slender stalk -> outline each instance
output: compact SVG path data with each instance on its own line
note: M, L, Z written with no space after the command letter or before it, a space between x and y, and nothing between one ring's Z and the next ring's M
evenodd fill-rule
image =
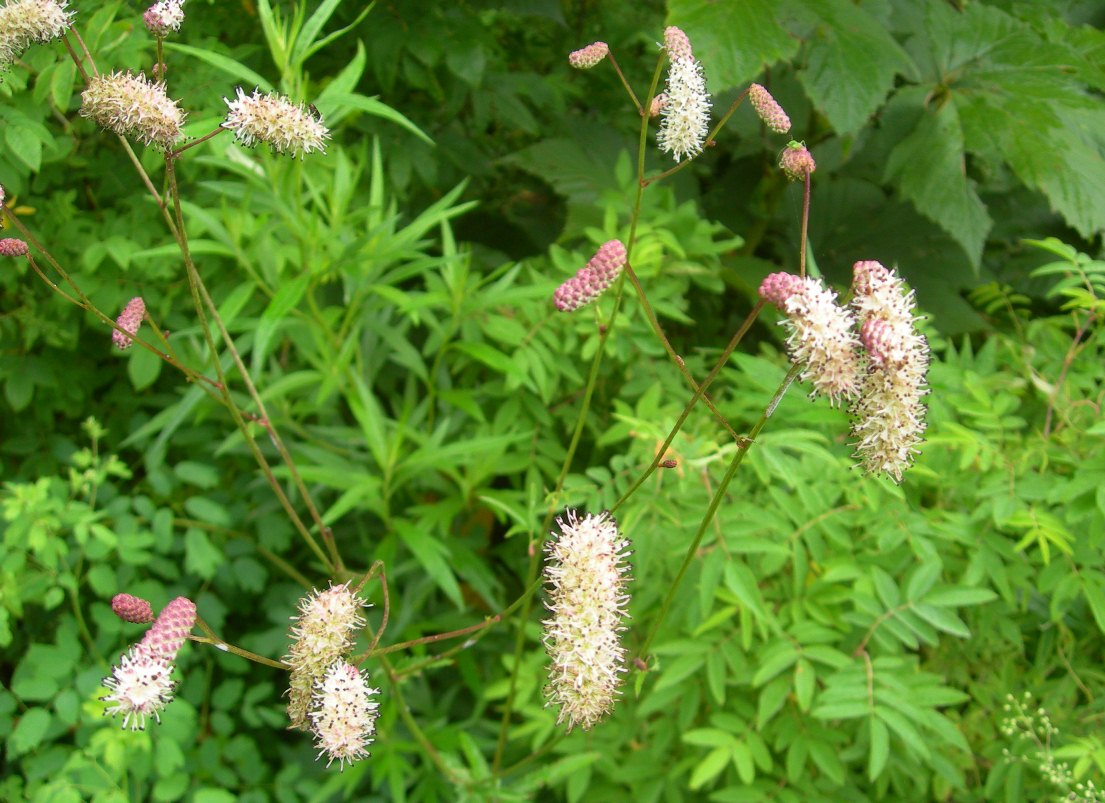
M221 650L273 668L290 671L290 666L285 663L273 660L233 645L219 638L203 619L197 616L196 624L207 635L203 636L190 635L189 639L195 642L211 644Z
M639 653L639 660L647 666L649 649L656 633L663 622L686 573L697 552L698 548L726 493L727 489L753 442L772 414L788 388L801 370L801 365L794 365L790 369L763 413L746 438L738 447L735 455L719 484L703 517L694 538L688 547L683 561L665 596L659 614L652 624Z
M641 105L616 60L612 51L607 53L607 59L610 63L628 94L639 114L647 115L647 111Z
M214 130L204 136L188 142L170 153L171 158L176 158L186 151L203 143L213 138L221 133L225 130L221 125Z
M803 204L802 210L800 231L799 276L803 278L806 276L806 267L808 232L808 228L811 194L811 175L809 171L806 171L804 183Z

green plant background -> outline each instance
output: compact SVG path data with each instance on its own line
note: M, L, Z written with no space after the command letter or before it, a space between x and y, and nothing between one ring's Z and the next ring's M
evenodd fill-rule
M813 267L843 287L855 258L893 263L916 289L934 351L927 445L899 488L852 469L845 416L793 387L751 450L655 642L652 671L633 674L610 722L561 738L541 695L544 662L537 611L530 618L502 775L490 771L514 656L514 621L488 628L474 642L431 644L393 655L398 684L367 662L383 692L374 755L341 773L317 761L305 735L285 731L282 674L194 644L183 648L179 692L160 724L135 735L100 719L99 682L140 628L117 621L107 603L122 589L161 604L184 593L222 637L270 657L283 656L302 578L321 587L327 580L286 519L226 412L143 350L111 351L106 328L52 294L18 261L0 270L0 467L0 725L4 799L63 800L1039 800L1059 794L999 731L1004 695L1031 690L1061 730L1055 750L1080 780L1105 779L1103 640L1105 629L1105 453L1101 329L1105 211L1105 14L1097 2L748 0L738 3L404 3L308 5L297 12L325 25L296 37L297 5L188 0L186 25L167 47L170 94L188 109L192 137L215 128L236 85L264 84L317 104L335 135L326 155L295 162L236 147L226 134L190 153L179 167L196 261L351 568L387 563L391 644L470 625L505 608L521 594L530 533L542 520L576 419L590 359L601 343L595 313L557 314L549 297L605 240L626 235L638 118L608 66L573 72L565 54L598 38L608 42L638 93L645 91L666 23L688 31L720 112L753 79L769 85L817 159L809 234ZM79 80L60 43L32 47L0 82L0 176L9 204L109 315L139 293L190 365L207 359L177 252L118 144L78 116ZM633 264L671 340L694 375L703 377L749 308L764 274L796 267L801 190L773 168L782 145L743 105L715 145L688 169L646 191ZM650 461L690 395L634 303L617 318L561 506L595 511L611 506ZM660 471L618 513L634 551L629 653L641 644L735 446L700 406L672 445L678 468ZM787 369L778 330L767 315L710 390L738 432L755 422ZM154 48L133 3L78 2L77 27L102 67L148 69ZM436 763L396 711L402 704L432 741ZM379 626L380 586L369 585L371 625Z

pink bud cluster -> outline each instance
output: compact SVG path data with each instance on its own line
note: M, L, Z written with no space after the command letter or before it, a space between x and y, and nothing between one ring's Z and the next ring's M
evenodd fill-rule
M28 255L28 246L24 241L13 238L4 238L0 240L0 255L14 257Z
M765 87L759 84L753 83L749 90L749 96L751 103L757 114L766 126L774 132L782 134L789 132L791 126L791 122L788 116Z
M561 311L570 312L589 304L600 296L618 277L626 262L626 251L624 246L619 240L611 240L602 245L586 266L578 271L575 276L561 284L554 294L554 305Z
M581 49L574 51L569 54L569 62L571 66L577 69L591 69L605 59L609 53L609 46L604 42L599 41L591 44Z
M99 699L110 704L104 711L105 716L123 715L122 727L134 730L144 729L147 717L152 717L160 723L160 713L173 698L174 684L171 677L176 654L196 621L196 605L186 597L179 597L167 604L142 640L121 657L120 662L102 684L111 692Z
M546 546L547 560L544 574L550 596L546 606L553 616L544 621L544 644L551 661L549 682L546 688L547 704L558 708L558 724L566 723L569 732L577 725L587 731L612 711L626 669L620 633L624 631L629 597L627 593L629 542L620 536L616 522L606 513L585 516L581 521L575 511L568 510L565 519L557 519L559 530Z
M121 593L114 596L111 603L112 611L123 621L134 623L147 623L153 621L154 617L151 604L147 600L125 593Z
M134 297L127 304L116 320L116 324L128 334L124 334L117 329L113 330L112 337L113 343L119 350L127 350L133 343L133 337L138 331L145 316L146 309L143 297Z
M913 291L907 291L898 274L873 261L860 261L853 268L853 299L848 309L835 304L836 295L815 279L783 273L770 274L761 284L759 295L785 312L790 333L787 344L792 361L805 367L800 377L811 382L815 393L828 396L832 404L847 398L858 460L867 473L883 473L898 483L916 455L925 426L921 398L928 392L925 381L929 360L927 341L917 331Z
M787 178L792 181L804 181L808 175L816 170L816 164L812 156L803 143L792 141L784 149L780 157L779 165L783 170Z
M691 44L689 38L683 30L674 26L670 26L665 29L663 47L666 51L670 60L683 59L693 59L693 49Z

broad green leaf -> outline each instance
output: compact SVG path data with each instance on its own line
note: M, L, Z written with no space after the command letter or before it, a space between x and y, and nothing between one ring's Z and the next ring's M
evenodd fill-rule
M730 747L718 747L711 751L693 770L689 782L690 788L696 790L708 783L719 775L729 763L731 756Z
M979 588L951 587L938 587L925 595L920 601L926 604L941 607L957 607L983 604L997 599L997 594L989 589Z
M702 728L688 731L681 736L682 740L687 743L699 746L714 747L727 746L733 744L736 740L732 734L715 728Z
M870 739L868 769L868 779L873 782L881 775L886 765L889 754L889 731L885 724L878 718L872 717L869 721Z
M196 528L190 528L185 532L184 545L185 549L184 568L189 572L208 580L212 578L219 567L223 564L225 557L222 551L212 543L206 533Z
M52 716L47 709L39 707L31 707L21 714L15 727L7 741L8 751L14 756L22 755L32 751L40 745L52 721Z
M143 347L134 346L127 364L127 373L135 390L141 391L153 384L161 373L163 362L161 358Z
M983 246L992 222L966 173L963 133L955 103L946 103L921 109L920 116L911 133L897 145L889 155L886 166L886 179L897 183L903 196L910 201L919 212L943 228L961 245L975 267L979 266ZM919 105L922 99L918 92L913 94Z

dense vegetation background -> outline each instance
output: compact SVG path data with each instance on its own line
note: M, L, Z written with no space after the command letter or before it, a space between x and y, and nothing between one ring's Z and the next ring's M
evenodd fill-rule
M653 646L649 672L633 672L611 721L564 737L543 705L539 611L527 622L521 664L513 667L517 617L464 639L418 646L365 665L383 690L374 756L340 773L315 762L308 737L285 730L282 673L192 644L181 653L179 694L159 725L134 734L100 718L99 681L141 629L115 620L107 601L122 589L161 604L184 593L223 638L277 659L298 598L329 579L297 538L226 412L143 350L111 351L109 331L8 259L0 272L0 462L0 733L5 734L1 798L47 800L987 800L1098 799L1081 783L1105 781L1105 450L1101 235L1105 227L1105 13L1099 2L756 0L728 3L385 3L321 5L190 0L184 29L167 44L170 95L190 111L188 134L201 137L221 122L234 87L267 84L316 105L335 135L326 155L293 162L216 137L179 165L194 254L268 408L354 571L384 560L391 594L386 645L476 624L520 597L531 540L549 508L606 509L650 462L690 395L633 302L617 317L564 494L552 499L600 333L594 313L558 314L550 294L607 239L626 236L639 119L607 64L585 73L568 68L567 52L602 38L640 95L646 91L666 23L688 32L720 112L754 79L768 85L817 159L809 234L813 267L842 287L856 258L896 265L916 290L934 352L926 449L900 487L852 469L845 414L792 389L751 450ZM0 82L0 177L8 204L109 315L140 293L190 365L210 367L176 249L117 142L77 115L81 85L62 45L33 46ZM750 308L763 275L797 267L801 191L774 167L783 144L743 105L703 158L646 192L633 264L678 353L702 377ZM634 547L631 655L652 621L735 445L709 412L697 406L672 447L679 468L658 472L618 515ZM764 316L711 389L717 406L740 432L758 419L787 369L775 316ZM154 50L137 4L80 0L75 24L103 68L149 69ZM511 671L519 680L500 769L492 768ZM371 627L380 627L381 587L369 585ZM649 173L670 166L650 147ZM159 176L158 153L141 158Z

